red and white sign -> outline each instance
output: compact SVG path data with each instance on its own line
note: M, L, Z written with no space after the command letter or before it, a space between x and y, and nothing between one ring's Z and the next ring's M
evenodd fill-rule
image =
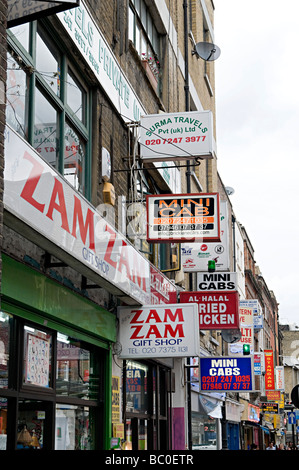
M265 390L275 390L275 385L274 366L274 361L273 350L264 350L265 366Z
M254 354L254 336L253 313L253 308L242 307L242 300L240 300L239 305L239 314L240 324L241 338L239 342L233 343L228 344L228 347L230 354L237 355L243 355L243 345L247 343L250 347L250 354Z
M199 332L197 304L188 304L150 305L144 305L140 307L118 307L119 330L118 337L118 341L121 345L121 352L119 357L124 358L156 358L179 357L191 357L199 355Z
M282 366L277 366L275 367L276 385L276 389L282 391L286 390L285 389L284 376L284 367Z
M227 329L239 329L239 297L238 292L223 291L223 292L214 291L204 292L201 291L197 292L180 292L180 300L182 303L191 302L195 302L198 304L199 326L200 330L207 330L214 329L218 330Z
M113 294L120 295L129 304L165 304L177 302L176 288L165 275L156 268L120 233L101 216L98 211L28 144L7 125L5 136L4 206L6 211L22 221L24 230L33 229L39 245L55 255L96 283L105 287Z

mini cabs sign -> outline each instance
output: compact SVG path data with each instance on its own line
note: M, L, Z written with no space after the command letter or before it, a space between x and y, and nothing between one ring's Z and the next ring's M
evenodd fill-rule
M152 242L193 242L197 241L214 242L221 240L220 236L219 193L197 193L195 194L183 194L153 195L147 196L147 241Z
M218 391L246 392L254 390L254 386L252 364L252 359L250 356L246 357L213 357L200 357L200 371L199 376L200 386L202 391Z

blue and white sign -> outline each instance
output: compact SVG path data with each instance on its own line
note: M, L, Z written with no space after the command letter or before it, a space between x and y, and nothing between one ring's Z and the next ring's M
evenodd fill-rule
M199 378L200 387L202 391L233 391L237 392L254 390L252 356L242 357L215 357L200 357Z
M288 420L289 424L296 424L296 413L292 411L293 412L289 412L288 415Z

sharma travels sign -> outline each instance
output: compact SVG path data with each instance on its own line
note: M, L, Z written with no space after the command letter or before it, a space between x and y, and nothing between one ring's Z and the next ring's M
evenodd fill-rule
M211 111L195 111L193 112L188 112L165 114L157 114L141 116L140 121L140 129L141 159L148 162L159 161L191 160L197 157L213 159L213 120Z

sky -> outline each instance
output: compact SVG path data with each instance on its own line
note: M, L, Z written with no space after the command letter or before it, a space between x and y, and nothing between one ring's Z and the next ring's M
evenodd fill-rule
M216 131L218 171L224 185L234 188L234 193L230 198L237 220L245 227L255 252L255 260L261 271L269 290L273 291L279 304L279 319L282 324L299 324L299 106L299 0L214 0L215 7L214 20L215 43L221 50L221 55L215 62L216 84L215 88L216 110Z

